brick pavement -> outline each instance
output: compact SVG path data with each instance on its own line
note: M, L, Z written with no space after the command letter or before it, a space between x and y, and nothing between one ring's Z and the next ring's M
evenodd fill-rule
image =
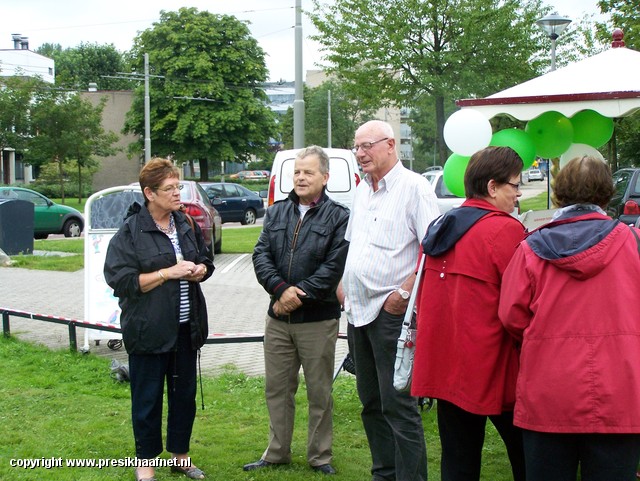
M240 333L263 334L264 322L269 297L255 278L250 255L222 254L215 257L215 273L202 286L208 305L210 333ZM72 272L43 271L0 267L0 307L51 316L84 320L84 270ZM232 365L242 372L252 376L265 374L262 342L246 342L226 344L206 344L202 350L201 364L204 373L217 373L226 365ZM55 349L69 349L68 328L64 325L12 316L10 320L11 333L21 339L41 343ZM92 353L126 362L125 350L114 351L108 348L106 341L92 341L89 346ZM341 362L347 350L346 341L339 338L336 351L336 367ZM79 328L77 332L78 347L83 347L85 329ZM342 318L340 332L346 332L346 321Z

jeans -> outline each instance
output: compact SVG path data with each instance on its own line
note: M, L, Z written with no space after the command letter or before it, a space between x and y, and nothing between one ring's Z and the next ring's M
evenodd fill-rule
M427 481L427 468L426 449L422 421L417 405L417 399L412 397L408 392L398 392L393 386L393 378L397 341L399 337L404 316L393 315L381 310L377 318L370 324L357 328L349 323L348 334L350 349L354 359L356 370L357 390L363 406L361 416L369 444L372 460L371 472L375 481Z
M640 434L558 433L547 433L523 430L524 449L526 461L527 481L576 481L579 466L582 481L636 481L636 469L640 460Z
M166 379L168 404L166 450L171 453L181 454L189 452L191 434L196 412L196 369L197 351L191 348L189 323L180 324L176 351L157 354L129 354L130 378L131 382L132 420L135 441L136 457L144 459L154 458L162 452L162 418L164 385Z

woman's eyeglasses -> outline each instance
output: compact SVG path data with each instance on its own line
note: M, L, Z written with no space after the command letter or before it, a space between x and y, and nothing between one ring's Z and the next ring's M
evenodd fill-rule
M506 182L506 184L510 185L512 187L517 191L520 191L520 185L516 183Z
M166 193L172 193L177 190L179 191L183 189L185 185L181 184L177 184L175 185L167 186L167 187L155 189L159 191Z

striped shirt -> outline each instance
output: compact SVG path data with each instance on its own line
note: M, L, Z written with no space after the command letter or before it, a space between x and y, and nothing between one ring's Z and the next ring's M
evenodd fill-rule
M189 299L189 288L188 281L180 278L180 297L179 320L180 323L189 322L189 317L190 306ZM177 260L179 261L183 259L178 239L177 231L174 229L172 233L167 234L173 245Z
M414 272L419 252L419 245L425 234L429 223L439 215L436 199L432 186L425 178L407 169L399 161L378 183L378 190L374 192L369 175L357 187L345 238L350 244L342 283L345 295L344 309L349 322L357 327L369 324L377 317L387 297L395 290Z

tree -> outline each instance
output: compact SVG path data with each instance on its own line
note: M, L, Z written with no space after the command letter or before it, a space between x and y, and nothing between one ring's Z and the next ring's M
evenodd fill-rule
M611 44L613 28L623 29L625 46L635 50L640 50L640 18L638 14L638 5L637 0L599 0L598 5L602 14L610 14L610 21L596 24L599 38L608 45ZM638 134L640 130L640 115L637 113L617 120L614 136L610 145L610 160L614 170L619 166L629 166L638 165L638 154L640 147L640 142Z
M96 43L82 43L76 47L64 49L58 44L44 43L36 52L55 61L56 75L56 87L68 89L86 91L92 82L96 83L101 90L119 90L132 88L131 81L120 78L111 78L126 70L126 65L123 55L111 44L100 45Z
M197 158L200 164L201 180L208 180L208 162L248 160L251 155L263 155L268 151L269 139L276 136L277 129L274 115L266 105L267 98L261 86L267 77L264 52L252 37L246 24L231 16L199 12L194 8L182 8L177 12L162 11L160 20L136 38L131 53L133 64L139 73L143 71L143 55L147 52L154 75L150 84L150 114L152 155L172 156L181 163ZM142 136L144 130L143 87L138 87L132 108L128 114L125 130Z
M340 81L330 80L314 88L304 87L303 95L305 104L305 136L307 144L312 145L328 146L328 121L329 91L331 96L331 146L335 148L348 148L352 147L355 131L361 123L372 118L374 109L363 109L357 99L352 99ZM289 109L281 123L282 133L282 139L287 149L293 147L293 110Z
M41 81L35 78L29 77L0 77L0 162L1 160L1 153L7 148L12 148L16 150L21 150L24 146L25 142L28 137L29 127L29 108L31 100L37 88L42 85Z
M608 45L612 39L612 33L614 28L619 28L623 30L624 34L624 40L626 47L636 50L640 50L640 17L638 14L638 0L601 0L597 2L601 13L610 15L609 22L600 22L596 25L599 38Z
M79 169L89 164L91 155L108 155L114 152L110 147L118 138L112 133L105 133L101 123L104 101L94 107L88 100L82 99L79 94L70 94L54 90L40 92L31 110L31 122L32 136L29 140L27 149L24 156L25 162L35 165L41 165L52 163L57 166L62 200L64 204L65 192L64 184L65 178L65 165L72 160L76 161ZM78 195L82 196L81 189Z
M543 45L546 40L534 22L543 15L539 0L431 0L336 0L331 4L322 4L320 0L313 0L314 10L309 16L320 33L314 38L324 46L330 72L347 81L353 95L375 107L388 103L410 107L418 106L422 96L433 96L439 157L441 164L448 157L442 133L447 114L454 111L454 99L487 95L533 77L540 72L544 61L534 55L547 48Z

